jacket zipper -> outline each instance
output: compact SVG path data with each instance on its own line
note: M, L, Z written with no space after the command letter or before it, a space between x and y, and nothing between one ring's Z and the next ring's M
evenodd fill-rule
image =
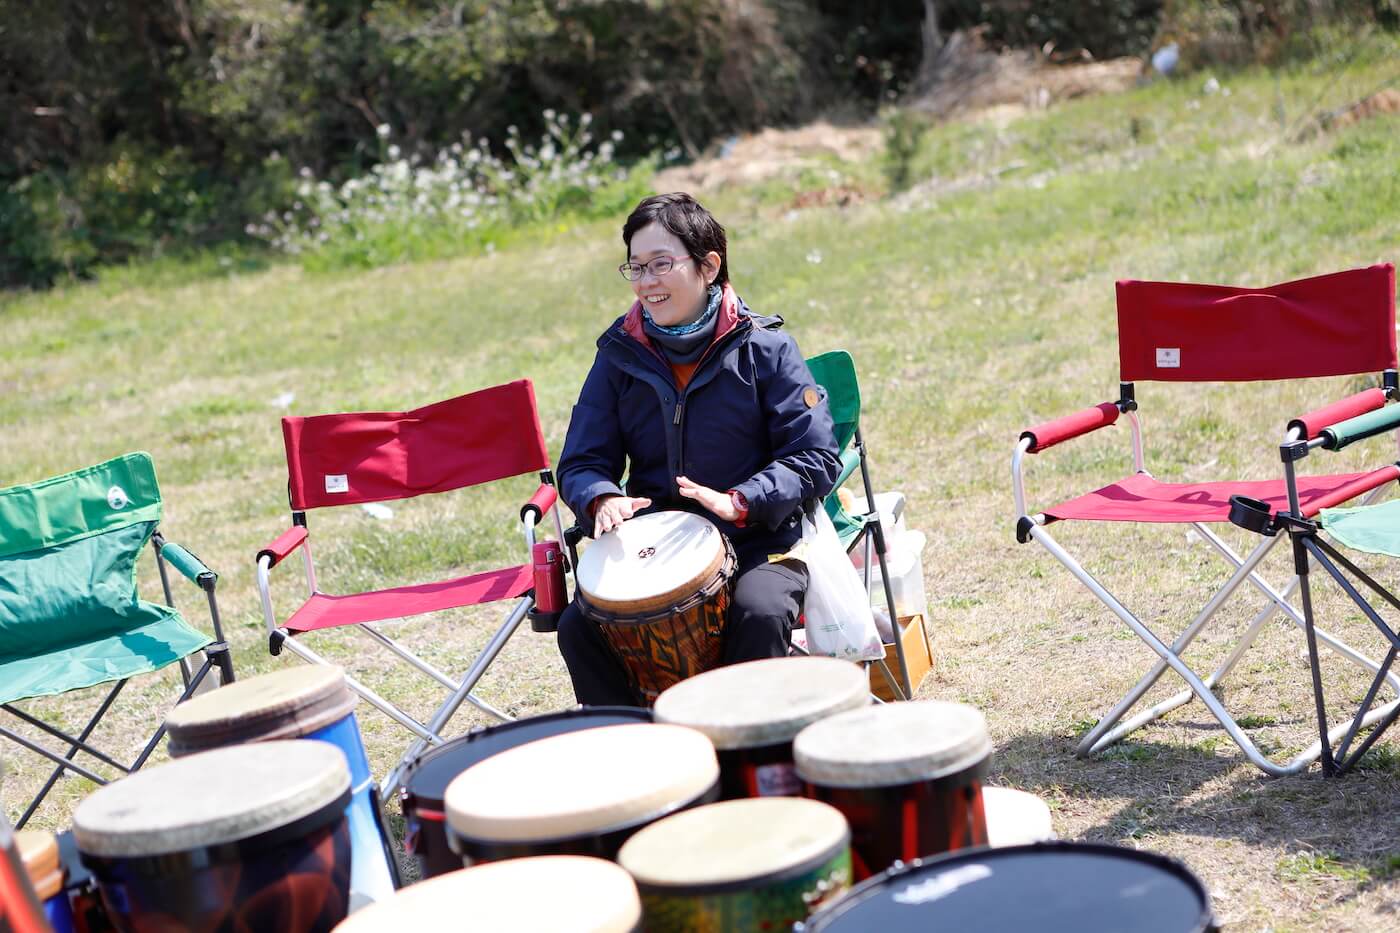
M677 427L677 446L678 468L684 469L684 438L683 415L685 401L690 387L699 373L702 366L719 344L712 344L702 356L698 363L690 381L685 390L678 390L678 397L673 421L673 425ZM732 337L743 329L745 322L741 322L721 339L723 343L729 342ZM747 328L752 328L752 322L747 322Z

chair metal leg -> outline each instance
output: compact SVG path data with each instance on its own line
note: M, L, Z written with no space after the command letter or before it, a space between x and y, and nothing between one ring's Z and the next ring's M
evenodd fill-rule
M447 723L469 696L471 691L525 618L534 604L533 596L526 596L520 600L459 683L451 697L441 705L427 725L428 731L438 737ZM391 798L397 791L401 777L408 764L426 749L429 743L428 738L420 737L410 747L381 783L386 798Z
M450 691L455 691L460 683L387 636L370 624L366 623L355 627L361 630L402 659L439 683ZM465 699L479 709L503 721L508 721L513 718L487 702L469 693Z
M1321 753L1320 742L1285 764L1279 764L1264 756L1239 726L1213 693L1190 667L1128 610L1053 539L1044 526L1032 524L1028 531L1029 535L1039 542L1153 650L1161 660L1182 678L1253 764L1272 776L1296 773L1306 768ZM1256 547L1256 552L1241 565L1207 608L1212 615L1222 601L1237 589L1263 556ZM1086 739L1080 743L1079 753L1084 754L1096 747L1097 739L1116 723L1131 704L1120 702L1100 722Z
M424 725L391 702L387 700L346 672L345 678L347 685L357 694L409 731L434 744L440 743L440 739L428 731ZM334 662L329 660L293 637L288 637L281 645L309 663L334 666Z

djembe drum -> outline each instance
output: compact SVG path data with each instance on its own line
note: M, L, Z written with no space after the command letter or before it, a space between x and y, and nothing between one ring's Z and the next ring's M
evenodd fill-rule
M696 676L667 689L655 702L656 720L687 726L706 734L716 747L721 769L721 795L723 799L799 795L802 789L793 764L792 739L808 725L833 714L870 705L868 674L859 666L846 660L822 657L791 657L758 660L725 666Z
M822 719L800 732L794 741L794 761L807 796L830 803L845 814L851 825L853 861L857 880L879 872L896 862L989 843L980 785L988 767L992 746L983 715L968 705L936 701L913 701L860 708Z
M324 741L295 740L259 743L216 749L145 769L96 790L74 812L74 833L84 864L92 871L112 922L125 933L179 930L194 933L253 930L263 933L325 933L348 914L352 844L345 811L352 794L344 753Z
M478 863L538 855L584 855L611 859L632 834L652 822L686 808L714 801L718 794L718 763L711 742L699 732L680 726L642 723L588 729L542 739L496 754L462 772L446 789L447 841L468 868Z
M708 931L786 931L824 904L840 896L851 884L850 835L845 817L829 805L796 797L733 800L695 808L669 817L639 831L619 851L618 862L633 875L641 894L645 929L650 933L704 933Z
M650 706L661 692L678 682L719 665L736 563L733 548L712 522L696 514L677 510L637 516L592 543L580 557L576 576L580 610L597 624L644 702Z

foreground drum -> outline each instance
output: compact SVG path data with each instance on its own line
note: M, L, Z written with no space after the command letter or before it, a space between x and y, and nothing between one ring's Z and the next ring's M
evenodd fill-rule
M627 873L612 862L568 855L517 859L455 871L404 889L388 900L355 913L335 929L337 933L425 933L442 930L469 930L491 933L640 933L642 914L636 887Z
M1181 862L1151 853L1097 844L1052 842L1033 845L958 853L891 870L864 883L796 929L806 933L926 933L931 930L976 930L991 933L1087 933L1091 931L1132 931L1136 933L1203 933L1218 930L1204 886Z
M46 920L55 933L73 933L74 921L65 886L65 877L57 839L53 833L26 830L15 833L15 844L32 887L42 907Z
M981 789L992 748L983 715L967 705L922 700L874 706L830 716L804 729L794 741L794 759L808 796L833 804L851 821L854 874L858 880L883 870L895 862L988 843Z
M672 725L638 724L603 727L542 739L498 754L464 771L448 786L445 797L449 845L467 864L535 855L572 854L613 858L627 838L644 826L674 812L716 799L718 791L718 764L710 741L694 730Z
M597 623L643 701L650 706L662 691L682 680L718 666L736 562L731 545L711 522L697 514L676 511L637 516L592 543L580 558L577 574L579 607L586 616Z
M627 707L593 707L527 718L481 729L450 741L426 753L411 764L405 775L401 801L406 824L405 849L418 859L423 879L462 869L462 859L448 847L445 824L446 816L444 802L447 786L466 769L499 753L543 738L604 726L651 722L653 714L649 710Z
M633 876L641 893L647 933L701 933L705 931L741 931L786 930L847 889L851 880L849 833L845 818L835 809L820 802L795 798L733 800L701 807L668 817L636 833L620 850L617 861Z
M830 715L869 704L868 677L858 665L834 658L794 657L745 662L706 672L669 688L658 698L654 709L658 720L688 726L708 735L717 750L721 771L721 798L799 795L802 788L793 766L792 739L806 726Z
M352 798L347 812L352 842L352 907L388 896L398 885L397 865L381 817L380 805L354 711L356 700L340 668L321 665L304 665L238 681L178 705L167 718L170 754L177 757L218 747L271 740L303 738L324 741L339 747L347 759L352 781Z
M349 899L351 844L345 810L350 798L350 780L343 753L324 742L278 741L218 749L143 770L95 791L74 812L74 833L83 860L95 876L110 918L122 931L258 931L262 933L306 933L329 930L346 916Z

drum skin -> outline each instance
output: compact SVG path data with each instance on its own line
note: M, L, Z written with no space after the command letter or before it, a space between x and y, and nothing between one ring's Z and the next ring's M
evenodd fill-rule
M1080 933L1099 930L1131 930L1135 933L1216 933L1219 929L1204 885L1182 862L1155 853L1095 843L1045 842L1030 845L957 852L896 867L866 880L795 928L796 933L922 933L932 930L1036 931L1040 933Z
M401 803L406 823L405 849L417 858L424 879L463 868L461 857L449 848L445 827L444 796L447 786L457 774L474 764L502 751L542 738L579 730L633 722L652 722L649 710L627 707L591 707L532 717L477 730L429 751L414 761L405 775Z
M83 857L97 878L107 913L122 933L319 933L330 930L346 916L350 889L351 839L343 801L323 817L321 827L274 843L255 839L175 855L127 859Z
M634 518L617 531L614 539L597 542L580 558L577 601L583 614L597 624L643 702L650 707L661 692L680 681L719 666L737 562L732 544L705 518L686 512L660 512ZM614 586L620 578L632 586Z

